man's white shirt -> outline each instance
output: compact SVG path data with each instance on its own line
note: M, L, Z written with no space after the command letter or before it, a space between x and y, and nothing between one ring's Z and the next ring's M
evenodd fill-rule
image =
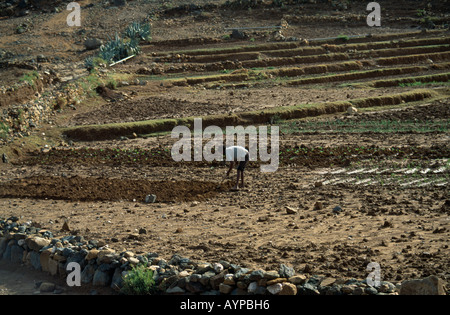
M245 161L245 158L248 153L248 149L247 151L244 147L238 146L231 146L227 148L226 149L226 161Z

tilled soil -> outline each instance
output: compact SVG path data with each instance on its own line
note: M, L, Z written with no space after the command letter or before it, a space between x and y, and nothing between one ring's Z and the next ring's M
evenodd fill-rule
M247 187L236 193L223 188L206 199L208 193L188 202L175 201L182 193L177 187L165 193L167 197L172 191L174 200L170 202L158 201L160 197L156 191L157 203L145 204L142 200L144 194L153 192L152 188L139 194L141 187L129 184L129 180L117 178L108 180L118 184L117 194L127 190L136 193L137 201L114 201L102 199L94 201L77 201L78 194L66 195L66 200L58 200L51 192L67 190L61 183L67 184L70 180L42 179L43 184L39 189L26 183L37 182L32 179L23 180L25 193L20 194L29 196L40 192L37 199L12 198L2 199L2 216L18 215L58 234L64 222L68 221L72 234L82 235L90 239L103 239L113 248L120 251L127 249L138 253L155 252L167 258L176 253L196 260L214 262L222 259L254 268L276 269L280 262L292 265L297 271L339 277L365 278L365 266L371 261L380 262L384 280L396 281L435 274L442 276L449 270L447 244L449 230L448 217L449 197L447 187L403 188L399 186L329 185L315 186L325 178L304 168L282 168L274 174L264 174L250 168L246 177ZM211 171L203 169L182 169L175 172L193 178L192 189L196 190L196 179L216 177L216 185L225 172L224 168ZM91 179L71 189L83 191L84 195L93 197L107 188L104 181ZM137 177L139 173L131 168L121 167L114 171ZM171 168L152 168L155 175L163 177ZM295 213L287 214L286 207L293 208ZM338 205L343 211L333 211Z
M235 179L235 173L222 183L227 168L220 163L175 163L167 150L175 141L167 136L121 141L90 142L24 155L23 160L0 164L0 217L18 216L22 220L52 231L56 237L71 234L82 235L88 239L101 239L117 251L131 250L137 253L155 252L167 259L176 254L199 261L216 262L221 259L252 268L277 269L280 263L290 265L298 272L342 278L364 279L367 275L366 265L371 262L379 262L383 280L395 282L434 275L448 281L450 267L448 250L450 198L448 188L449 132L342 132L338 130L322 130L317 132L281 134L280 167L275 173L260 173L259 163L251 162L246 170L246 187L237 192L229 190ZM104 106L93 109L88 106L79 106L75 117L66 116L65 126L230 113L274 107L377 96L406 91L414 88L358 89L335 82L330 86L291 88L275 85L225 89L204 89L208 86L169 86L151 79L146 86L133 85L107 94ZM251 10L204 11L199 15L189 12L168 10L153 22L153 40L170 40L143 49L147 52L200 47L205 33L220 39L231 22L236 26L275 25L285 19L292 24L283 35L309 38L372 33L411 32L411 23L417 21L417 8L406 9L403 2L383 3L383 10L391 16L383 16L383 28L368 28L365 22L367 12L363 3L353 4L352 13L331 8L324 16L314 16L322 9L320 3L294 12L259 9ZM30 16L32 26L23 36L13 31L29 17L14 18L12 23L0 23L7 34L0 45L15 54L27 53L30 58L38 52L67 60L83 59L89 54L82 45L85 35L74 30L62 30L67 13ZM350 116L340 114L325 118L351 121L389 119L393 121L448 119L448 103L431 106ZM132 20L147 17L153 4L143 8L137 0L135 5L109 10L108 20L104 15L101 27L112 32L122 30ZM378 59L379 64L388 65L428 63L432 56L436 65L449 54L448 53ZM88 35L99 32L98 14L106 12L101 5L87 12L84 27ZM247 67L291 65L295 57L277 60L244 60ZM337 62L351 58L345 52L334 55L298 59L303 62ZM116 67L134 74L147 61L137 58L138 65ZM259 43L269 39L264 33L250 32ZM144 203L147 194L156 194L156 203ZM218 39L215 47L237 44ZM375 181L370 181L378 165L381 172ZM175 63L164 68L178 70L184 66ZM411 162L421 166L416 169L403 169ZM190 78L192 84L202 83L206 79ZM398 19L406 11L410 19ZM68 223L70 232L62 229L63 223ZM237 57L259 57L253 53ZM397 180L396 171L401 171L402 178ZM247 76L237 72L235 79ZM206 60L216 61L215 57L206 56ZM11 73L18 79L23 73ZM436 13L443 8L435 6Z
M440 171L449 158L448 132L380 133L357 133L320 130L314 133L281 135L280 168L274 173L260 173L258 162L250 162L245 175L246 188L234 193L228 189L234 183L235 172L222 184L227 167L218 162L174 162L170 155L170 148L175 140L167 136L114 141L78 143L76 147L65 147L32 154L17 162L2 165L0 190L2 195L0 216L15 215L60 234L63 223L67 221L72 234L82 235L89 239L102 239L117 251L130 250L138 253L157 252L160 256L169 258L176 253L196 260L214 262L222 259L254 268L276 269L281 262L307 274L319 274L342 278L363 278L367 276L366 265L372 261L380 263L383 279L394 282L434 274L446 279L449 270L448 259L449 214L448 169ZM312 121L332 121L337 119L361 121L376 117L401 122L413 119L448 119L447 103L434 102L428 105L397 110L387 110L350 116L338 114ZM144 203L146 194L156 194L156 203ZM432 176L428 185L413 184L415 180L424 178ZM421 165L417 170L402 169L412 162ZM397 178L396 171L402 171L400 180L388 181L389 178ZM379 165L380 175L373 170ZM365 180L379 178L371 183Z
M279 160L279 166L303 166L313 169L332 165L337 166L348 166L353 162L364 159L381 160L389 157L399 159L405 158L414 159L440 159L450 157L450 149L447 145L443 147L435 146L426 148L414 147L392 147L382 148L375 146L346 145L330 147L313 147L298 144L280 147ZM177 168L188 163L194 167L216 167L222 163L218 161L209 162L203 161L176 162L171 158L170 148L138 149L107 149L84 148L76 150L63 149L50 151L46 153L38 153L27 161L24 165L32 165L36 163L53 164L96 165L100 164L104 166L139 165L173 167ZM266 163L259 161L250 161L249 166L255 168Z
M164 259L176 254L200 261L216 262L222 259L253 268L277 269L280 263L291 265L296 271L342 278L366 278L366 265L372 261L380 263L383 280L395 282L434 274L446 279L449 268L448 258L449 208L448 180L439 184L402 186L402 182L383 183L378 181L369 185L356 181L339 184L327 184L338 166L330 167L330 163L341 158L351 158L348 165L341 164L344 179L350 177L358 162L371 166L381 163L402 165L411 161L424 163L424 167L449 157L446 141L434 141L433 152L430 145L436 135L424 133L399 135L361 134L342 133L337 135L322 134L290 135L283 138L289 142L312 144L303 147L308 154L290 153L298 163L282 162L276 173L261 173L256 163L248 165L245 178L246 187L235 193L229 190L234 181L235 172L222 184L227 167L219 163L175 163L164 149L172 140L168 136L115 142L85 143L92 148L75 148L71 157L71 149L53 150L30 157L21 164L3 166L1 194L9 197L0 201L1 216L16 215L61 235L69 233L61 231L63 223L67 221L72 234L82 235L88 239L102 239L112 248L119 251L131 250L137 253L156 252ZM423 147L416 151L413 146L402 146L406 155L398 156L398 151L391 150L394 140L405 143L409 136ZM126 155L145 143L148 148L146 158L135 161ZM372 140L377 145L363 154L350 150ZM112 143L123 149L123 158L101 160L117 151L110 147ZM328 137L326 154L321 160L318 147ZM156 203L144 203L145 195L155 193ZM380 153L378 160L373 160L374 148ZM281 146L284 153L294 146ZM342 150L351 142L349 153ZM392 177L395 169L382 176ZM423 175L418 171L413 179ZM448 178L448 169L442 176ZM307 160L315 161L308 166Z
M61 177L50 177L37 176L32 178L21 179L4 184L0 189L0 194L5 197L46 198L55 199L89 201L122 200L141 200L149 193L157 195L158 201L166 202L204 200L217 194L219 189L224 189L225 186L212 182L190 181L178 181L174 182L166 181L156 181L141 179L128 179L98 178L74 176L69 178Z

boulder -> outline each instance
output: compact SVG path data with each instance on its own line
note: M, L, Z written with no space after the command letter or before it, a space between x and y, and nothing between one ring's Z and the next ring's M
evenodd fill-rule
M285 209L287 214L296 214L297 212L297 210L296 209L292 207L286 206Z
M267 291L271 293L273 295L279 294L281 291L283 287L282 283L277 283L267 286Z
M49 267L48 264L50 257L52 254L52 253L51 249L45 249L40 255L40 263L42 270L42 271L47 272L49 271Z
M96 38L88 38L84 43L86 50L94 50L99 48L103 43L102 41Z
M123 271L119 268L116 268L112 277L111 285L110 287L115 290L119 292L123 285L123 276L125 275Z
M283 264L280 264L279 273L280 277L289 278L295 275L295 270L291 267L287 266Z
M308 278L304 275L294 275L288 279L289 282L294 284L295 285L300 285L305 283L307 279Z
M111 249L102 249L104 250L100 250L97 255L97 264L99 265L105 263L109 263L116 258L115 251Z
M38 252L44 247L49 245L50 244L50 240L48 239L36 236L31 236L27 238L26 238L25 242L28 247L32 250Z
M11 252L10 259L12 263L20 264L21 263L23 259L24 249L17 245L13 245L12 247L11 245Z
M28 254L29 258L29 261L32 267L36 270L41 270L42 268L41 269L40 257L39 253L38 253L34 251L30 251Z
M423 279L418 279L408 280L404 281L401 285L399 294L402 295L446 295L444 288L444 285L442 280L435 276L430 276Z
M90 250L88 254L86 255L85 259L88 261L94 259L96 259L98 255L99 251L100 250L95 249L91 249L93 250Z
M297 288L294 284L286 282L282 284L282 288L280 292L279 291L279 295L296 295L297 293Z
M6 250L8 241L6 237L2 237L1 239L0 237L0 259L1 259L3 255Z
M314 206L314 210L322 210L323 208L323 204L319 201L317 202L316 202Z
M233 290L233 286L226 284L222 283L219 285L219 289L220 293L225 294L229 294Z
M247 39L248 37L248 35L244 32L235 29L235 30L232 31L231 38L236 39Z
M112 280L112 277L108 272L97 269L94 274L93 278L92 283L94 286L103 286L105 287L110 285Z
M152 194L150 194L146 196L145 199L145 203L154 203L156 200L156 195Z
M96 269L95 265L93 264L88 264L83 270L81 274L81 282L84 283L91 283L93 279Z
M55 276L58 274L58 261L55 260L51 258L49 258L48 263L48 273L49 271L50 275Z

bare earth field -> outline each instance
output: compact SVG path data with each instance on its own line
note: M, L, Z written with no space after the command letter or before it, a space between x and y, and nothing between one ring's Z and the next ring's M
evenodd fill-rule
M35 27L20 35L12 31L25 17L0 19L0 29L7 31L0 41L0 46L22 60L33 57L31 53L18 54L24 45L51 58L36 70L53 69L62 77L70 74L70 68L87 77L81 62L92 53L84 50L82 39L100 33L111 36L133 21L146 18L151 10L158 10L151 21L153 40L142 44L142 54L114 67L101 69L99 77L115 83L96 91L92 90L73 106L63 105L48 119L24 136L21 129L11 128L12 140L2 142L0 153L8 154L8 163L0 163L0 218L16 216L53 232L56 237L72 234L103 241L118 252L129 250L139 254L153 251L168 259L174 254L205 262L227 261L254 269L274 270L283 263L308 276L321 275L338 279L366 279L369 262L380 263L382 279L393 283L435 275L447 282L450 275L449 237L450 233L450 95L448 83L450 34L440 25L448 21L449 9L434 3L435 30L421 31L416 6L400 0L395 4L383 3L382 27L370 28L365 23L365 4L354 4L346 10L339 10L323 3L237 10L220 8L176 11L177 2L163 11L160 4L141 4L130 0L127 6L107 8L97 4L82 10L88 14L82 32L66 27L58 31L66 13L32 14L27 17ZM221 183L228 167L219 162L175 162L170 155L174 140L169 133L176 124L192 126L192 117L208 119L208 123L222 127L230 125L280 126L279 165L277 172L263 174L259 167L267 162L251 161L245 173L246 186L238 191L231 191L235 173ZM272 32L249 31L246 39L229 39L224 28L275 25L288 23L282 31L284 38L297 37L289 41L274 39ZM7 87L28 71L17 67L3 67L1 84ZM74 77L60 83L47 85L34 97L45 100L45 91L58 91L78 80ZM156 195L156 203L144 203L148 194ZM63 222L68 222L70 232L62 231ZM4 109L17 105L5 100ZM94 19L104 12L110 13L103 19ZM353 106L357 111L349 113L346 109ZM92 1L78 1L86 6Z

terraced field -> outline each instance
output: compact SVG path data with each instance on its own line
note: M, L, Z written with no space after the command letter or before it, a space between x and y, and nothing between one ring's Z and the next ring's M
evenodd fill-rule
M133 76L145 86L125 88L124 91L138 91L139 95L126 100L117 96L114 102L77 116L71 122L76 125L102 124L101 130L107 127L109 136L116 137L150 133L154 131L170 131L174 126L190 117L209 115L208 123L223 126L232 121L236 123L242 122L265 123L276 117L284 119L298 118L328 113L344 112L350 105L358 108L393 105L434 98L440 93L440 89L419 89L433 84L446 86L449 74L450 38L443 31L427 31L346 39L340 38L318 41L310 40L308 44L295 42L234 46L219 48L203 48L155 52L140 56L137 62L119 66L117 70ZM97 128L85 127L67 130L67 135L81 139L95 139ZM194 91L189 93L170 93L154 96L155 85L180 87ZM313 91L319 100L326 94L325 102L301 98L301 94ZM159 119L153 122L134 124L104 125L110 123L144 121L151 119ZM144 52L155 50L156 44L144 47ZM344 98L333 98L333 94L347 92ZM151 66L141 67L142 62ZM174 118L184 118L177 122Z
M448 246L449 233L450 135L450 36L447 29L366 35L340 36L325 39L309 38L302 40L282 41L194 38L147 42L142 47L142 54L99 72L102 79L115 79L105 86L99 86L76 108L64 109L42 136L51 138L54 144L25 154L2 169L0 177L0 217L17 213L49 230L61 231L63 222L69 222L71 233L105 241L112 248L140 253L156 251L163 257L170 257L175 253L197 260L214 262L225 260L253 268L276 269L282 262L307 275L319 274L337 278L365 278L367 262L374 261L381 265L383 280L395 282L434 274L448 280L450 265ZM218 161L176 162L170 152L176 140L170 133L176 125L193 128L194 118L202 118L203 126L265 126L272 132L279 126L279 169L273 173L260 173L261 160L251 161L246 172L246 187L236 192L231 191L235 174L222 183L227 167ZM132 240L129 235L143 229L149 232ZM148 194L156 194L156 203L145 203ZM93 77L78 80L80 87Z

